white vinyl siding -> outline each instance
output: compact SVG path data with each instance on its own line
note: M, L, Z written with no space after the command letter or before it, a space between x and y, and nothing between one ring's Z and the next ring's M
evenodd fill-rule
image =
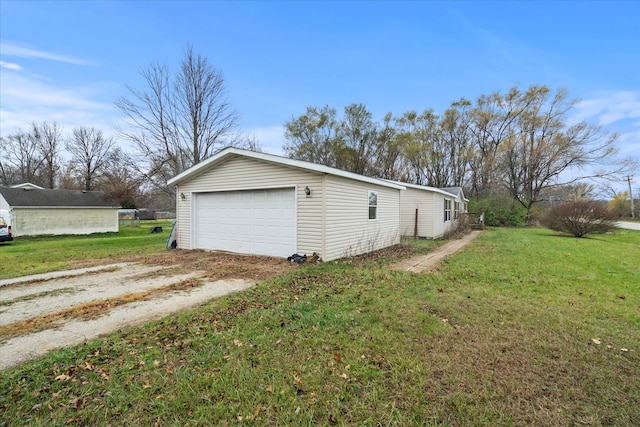
M402 236L414 237L414 233L416 214L416 209L418 209L418 231L417 236L421 238L440 238L453 227L453 222L451 219L451 199L453 195L449 196L449 220L446 219L446 205L445 201L448 197L441 190L437 189L407 187L406 191L401 191L400 229Z
M323 257L328 260L365 253L399 243L399 190L386 187L377 186L340 177L328 175L326 179L326 249ZM369 194L373 191L377 193L377 205L376 220L369 220Z
M14 236L45 235L78 235L109 232L119 232L118 208L78 208L13 208L12 212L13 230Z
M177 220L177 238L178 248L187 249L195 249L192 239L192 215L193 205L192 194L221 191L270 189L290 187L294 186L296 190L297 227L296 252L310 254L322 251L322 200L323 194L321 174L308 172L300 169L278 165L245 157L233 157L228 160L207 171L177 186L176 208ZM303 190L308 186L311 190L311 197L307 198ZM181 199L181 194L185 194L185 200Z
M369 220L373 220L377 219L377 192L373 191L369 191L368 199L369 203Z
M400 196L401 186L358 176L351 177L343 176L344 172L331 170L311 164L309 169L304 167L306 163L293 161L289 164L279 159L272 161L251 155L233 154L219 159L209 167L196 168L193 173L174 180L176 184L177 242L179 249L196 249L197 218L195 214L200 196L209 193L246 191L251 192L290 188L295 189L296 253L310 255L315 252L326 261L346 256L365 253L399 243L400 238L399 225ZM369 220L369 196L372 192L377 194L376 220ZM307 186L310 191L309 197L304 193Z

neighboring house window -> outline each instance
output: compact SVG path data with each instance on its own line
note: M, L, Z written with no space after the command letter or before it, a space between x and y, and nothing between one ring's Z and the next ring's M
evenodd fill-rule
M454 219L459 219L460 207L460 203L458 202L454 202Z
M451 221L451 200L445 199L444 202L444 222Z
M369 218L370 220L378 218L377 217L377 192L371 191L368 193L369 207Z

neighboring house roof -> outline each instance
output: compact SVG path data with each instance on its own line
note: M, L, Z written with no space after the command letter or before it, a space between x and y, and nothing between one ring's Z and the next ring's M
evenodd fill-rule
M119 207L111 201L107 199L102 191L57 190L46 189L13 188L7 187L0 187L0 194L11 207L97 207L112 208Z
M405 189L404 184L390 181L373 178L345 171L339 169L304 161L292 159L274 155L230 147L222 150L213 156L197 164L169 180L167 185L176 185L195 177L223 162L235 157L244 157L300 169L315 172L323 173L377 185L403 190Z
M38 186L38 185L27 182L25 183L23 183L10 186L12 188L18 188L37 189L44 189L44 187Z

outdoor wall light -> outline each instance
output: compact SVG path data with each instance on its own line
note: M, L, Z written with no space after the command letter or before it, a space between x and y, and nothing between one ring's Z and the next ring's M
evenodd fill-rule
M180 196L182 201L185 201L186 199L186 195L183 193L182 192Z
M304 189L305 194L307 198L310 198L311 196L311 190L307 185Z

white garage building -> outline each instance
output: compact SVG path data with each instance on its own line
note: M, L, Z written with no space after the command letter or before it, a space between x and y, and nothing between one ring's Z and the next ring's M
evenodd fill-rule
M368 252L399 243L400 239L400 192L405 189L404 185L368 177L312 163L234 148L227 148L168 181L176 188L177 248L219 250L241 253L286 257L296 253L310 255L315 252L325 260L329 260Z

